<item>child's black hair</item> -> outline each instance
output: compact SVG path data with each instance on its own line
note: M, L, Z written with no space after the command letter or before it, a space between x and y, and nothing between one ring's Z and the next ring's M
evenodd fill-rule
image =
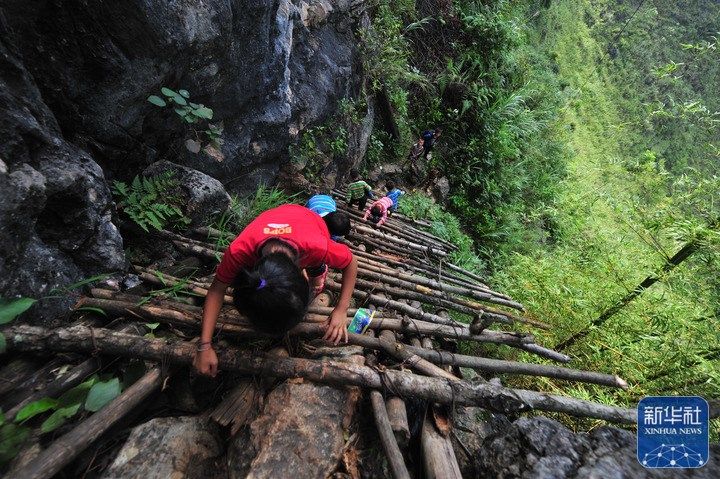
M379 222L382 217L382 211L380 206L376 205L371 208L371 209L369 218L371 222L375 224L379 223Z
M261 257L253 269L240 271L233 284L234 290L233 303L240 313L246 315L250 321L258 330L275 335L283 334L302 321L306 313L309 301L309 287L307 279L303 276L302 271L288 255L281 252L274 252Z
M350 172L350 179L354 181L359 179L360 175L357 169L351 169Z
M323 218L328 228L330 234L336 236L345 236L349 234L351 225L350 220L347 214L343 212L336 211L326 214Z
M386 182L386 188L388 191L392 191L395 187L395 185L393 181L390 180Z

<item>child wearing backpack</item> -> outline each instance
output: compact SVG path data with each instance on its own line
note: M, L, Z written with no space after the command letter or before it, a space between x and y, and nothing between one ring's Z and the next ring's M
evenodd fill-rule
M393 200L387 196L385 196L374 202L371 206L367 208L363 217L364 222L370 219L370 221L378 226L382 226L388 219L388 212L393 206Z
M217 374L218 361L212 343L216 322L223 304L225 292L230 285L234 287L233 304L258 330L275 335L282 335L304 319L310 299L310 287L317 293L322 290L328 267L342 270L342 284L338 302L325 323L326 331L323 338L337 344L342 340L347 341L347 313L357 277L357 260L346 245L332 241L326 224L317 214L302 206L287 204L265 211L249 224L226 249L205 299L200 338L193 364L199 373L212 376Z
M338 212L335 200L331 196L319 194L311 197L306 204L306 207L321 217L327 225L331 238L335 241L339 241L350 232L350 220L347 214L343 212Z
M373 199L376 197L372 192L372 187L360 178L359 172L354 168L350 173L350 177L352 181L347 187L346 202L350 208L353 204L357 202L359 212L364 209L368 199Z

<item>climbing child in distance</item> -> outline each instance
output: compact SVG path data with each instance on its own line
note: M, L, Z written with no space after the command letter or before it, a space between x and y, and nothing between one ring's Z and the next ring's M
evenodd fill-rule
M346 202L350 208L353 204L357 202L359 211L363 211L368 199L373 199L376 197L372 192L371 186L361 179L359 173L356 169L352 169L350 173L351 182L347 187Z
M423 145L424 151L424 157L426 161L429 155L435 144L437 140L441 135L442 131L441 128L436 128L433 130L427 130L422 133L422 138L424 141Z
M387 196L385 196L376 201L366 209L363 219L365 221L369 220L378 227L383 225L388 220L388 213L393 204L392 199Z
M350 232L350 220L347 214L343 212L338 212L335 200L329 195L318 194L311 197L306 204L306 207L317 214L322 217L327 226L332 240L339 241Z
M389 192L385 195L392 200L393 206L389 210L389 214L394 212L398 209L400 197L405 194L405 192L395 187L394 181L386 181L386 188Z
M317 214L300 205L283 205L263 212L245 228L226 250L205 299L201 329L194 365L199 373L212 376L217 374L218 360L212 345L212 338L227 288L232 285L234 289L233 303L241 314L245 315L258 330L280 336L302 321L309 303L311 286L317 294L322 290L328 267L342 270L342 283L339 300L327 320L324 338L336 344L342 340L347 341L347 311L355 284L357 272L357 262L347 246L332 241L326 224Z

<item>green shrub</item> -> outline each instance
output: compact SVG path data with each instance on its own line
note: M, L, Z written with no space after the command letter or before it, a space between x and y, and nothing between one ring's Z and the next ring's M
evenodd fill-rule
M179 116L192 134L192 138L186 139L185 144L186 148L193 153L197 153L205 147L210 146L217 148L221 146L222 125L210 123L214 115L213 109L201 104L195 103L189 100L191 94L186 90L182 89L175 91L164 86L161 90L161 96L151 94L146 100L159 108L172 108L176 115Z
M112 189L118 201L117 206L118 210L126 215L146 232L151 228L159 230L174 226L186 226L191 221L181 212L182 199L177 190L179 183L172 172L168 172L149 178L136 176L130 185L120 181L114 181Z

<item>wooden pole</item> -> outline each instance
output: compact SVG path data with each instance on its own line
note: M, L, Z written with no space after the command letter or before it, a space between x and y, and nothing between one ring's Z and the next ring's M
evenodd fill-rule
M462 479L462 475L454 451L450 437L444 437L438 432L426 413L424 419L421 434L421 443L423 455L423 461L426 479Z
M491 292L497 296L501 297L510 298L499 293L491 291L488 286L482 283L474 284L467 279L463 279L448 272L442 272L439 268L410 259L404 259L402 262L380 255L368 253L360 250L351 243L345 242L351 249L354 255L379 263L383 264L387 267L398 267L406 269L411 269L415 272L419 272L427 275L432 278L442 278L443 282L447 282L461 286L478 289L482 291Z
M453 381L390 370L380 372L368 367L330 361L317 361L294 358L269 358L253 356L232 349L218 349L219 368L245 374L273 375L280 377L302 377L312 381L332 384L359 386L374 389L387 389L400 396L413 397L444 404L474 405L498 412L506 413L527 411L532 408L569 414L584 417L592 417L613 422L634 423L637 419L636 409L624 409L572 398L524 390L515 390L492 384L472 384L462 380ZM182 342L170 343L165 339L152 339L81 326L51 330L25 325L15 325L1 329L7 339L8 349L18 351L64 351L91 352L190 365L195 355L195 346Z
M372 406L377 430L394 479L411 479L392 429L386 406L381 393L374 390L370 392L371 405Z
M94 289L90 291L96 295L103 291L104 298L82 298L75 307L87 306L101 309L106 313L116 316L127 315L149 321L155 321L193 328L198 328L202 317L202 308L178 303L164 302L160 305L150 304L139 305L135 302L111 299L117 292ZM385 328L390 330L426 334L441 337L512 345L532 342L532 335L521 333L511 333L485 329L478 335L471 334L467 325L439 325L423 321L410 320L406 322L391 318L378 317L374 318L370 328L375 329ZM234 310L221 310L217 327L218 332L236 335L267 337L268 334L258 332L252 327L248 320ZM325 321L334 308L315 307L306 316L307 323L320 323ZM310 334L307 325L301 324L289 332L292 334ZM354 315L357 309L351 309L347 312Z
M353 293L354 298L364 301L369 301L375 304L379 307L387 307L406 314L412 318L434 323L445 325L461 325L457 321L440 317L440 316L424 312L405 304L373 294L356 289ZM338 292L341 290L341 285L329 277L326 279L326 288Z
M99 411L92 415L73 429L55 441L28 464L15 472L15 477L25 479L42 479L51 478L60 471L112 426L143 403L148 396L160 388L163 380L160 370L156 368L147 373L120 395ZM133 338L143 340L135 336L125 335Z
M473 315L481 314L485 318L492 320L489 322L498 322L508 324L513 324L514 320L509 313L481 304L462 300L448 296L435 295L433 291L424 290L418 291L416 288L410 289L411 285L406 289L402 287L394 287L386 284L393 281L392 278L385 278L377 282L368 281L361 278L356 278L356 287L382 292L396 298L402 298L414 300L440 307L454 310L464 314ZM446 323L454 320L450 319L446 319Z
M403 227L395 224L391 221L389 221L377 228L378 231L387 232L409 241L416 242L427 245L431 247L453 251L457 250L458 246L414 228ZM350 209L341 210L349 215L356 223L363 222L363 214L358 211Z
M391 428L397 442L401 449L407 448L410 438L410 432L405 401L397 396L391 395L386 398L385 404ZM379 337L389 342L395 343L396 339L395 335L392 331L386 330L381 330Z
M447 256L447 251L430 246L426 246L401 238L383 232L377 229L357 224L353 227L358 232L372 235L385 242L390 242L398 246L416 251L433 256L443 257Z
M438 294L441 293L450 293L474 298L480 300L494 300L499 304L503 304L522 311L524 307L519 303L506 299L493 292L487 292L440 283L432 279L414 275L405 274L389 268L380 268L367 263L364 261L358 261L359 268L358 272L362 275L374 279L388 279L396 282L395 285L410 287L418 291L431 291ZM501 302L496 300L503 300L506 302Z

